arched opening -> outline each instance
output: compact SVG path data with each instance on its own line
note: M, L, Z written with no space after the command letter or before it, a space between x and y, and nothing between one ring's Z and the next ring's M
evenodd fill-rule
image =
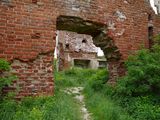
M92 38L93 42L96 47L100 47L101 49L104 53L104 55L107 60L108 67L109 71L110 78L110 82L115 82L115 79L121 74L119 71L121 65L122 67L122 64L120 64L121 55L118 49L114 43L114 42L111 37L108 36L108 32L107 25L91 21L81 19L81 18L70 16L60 16L57 18L57 22L56 25L58 31L65 31L76 32L77 34L81 34L90 35ZM83 44L87 44L88 42L85 38L81 40L82 45ZM101 61L100 64L103 65L103 61ZM88 62L85 61L85 64L89 63ZM81 49L78 50L81 51ZM67 42L66 44L68 44ZM69 44L68 46L70 46ZM75 61L77 61L76 59Z

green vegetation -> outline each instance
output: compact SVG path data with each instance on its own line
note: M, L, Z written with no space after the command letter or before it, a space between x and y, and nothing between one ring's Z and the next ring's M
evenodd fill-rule
M63 91L56 89L55 94L54 96L46 97L48 96L32 98L28 98L22 99L20 102L16 101L8 95L4 96L3 99L0 99L0 120L81 120L80 106L76 102L72 97L72 96L65 94ZM9 85L10 85L13 79L10 78L14 78L16 77L8 76L0 76L0 91L4 86ZM0 60L0 70L2 70L1 74L5 71L10 69L9 63L4 60ZM57 88L59 88L58 85Z
M12 75L9 74L10 66L8 62L3 59L0 59L0 101L2 101L4 96L2 94L2 90L4 86L8 86L12 84L12 81L16 79L16 77ZM6 72L5 74L3 73Z
M81 86L85 87L84 94L86 98L86 103L87 107L92 114L92 118L95 120L132 120L129 116L120 106L110 99L110 97L106 95L108 88L107 90L106 84L108 77L108 72L105 70L94 70L86 69L74 68L69 70L56 74L56 85L61 86L61 90L62 89L66 87ZM105 90L106 89L106 91L102 91Z
M84 86L86 82L87 82L89 78L95 74L96 74L97 71L96 70L86 69L77 68L73 68L62 72L56 73L55 72L55 77L56 81L55 82L56 88L59 87L57 88L61 87L59 88L71 87L75 87Z
M47 97L28 98L25 99L18 103L13 100L7 100L2 103L0 103L0 119L3 120L81 120L81 114L79 109L79 105L77 104L76 103L72 97L63 93L63 92L58 91L55 96Z
M111 98L108 93L112 90L110 86L107 86L106 81L107 83L108 77L108 72L105 70L99 70L95 73L97 74L92 75L87 82L86 81L84 93L86 97L86 104L90 112L94 114L91 116L95 119L93 120L132 120L131 116L130 118L128 114L128 113L125 112L115 101L111 100Z
M79 70L73 69L65 72L65 78L70 76L71 78L67 78L68 80L66 86L71 85L71 86L84 84L85 88L84 93L86 97L86 104L92 114L93 112L93 117L95 120L99 120L103 119L108 120L159 120L160 118L160 80L160 42L160 36L156 37L155 45L150 49L152 50L143 49L139 51L134 55L130 56L128 60L125 63L126 67L128 71L127 75L119 79L115 87L107 86L105 83L108 77L108 73L104 70L100 71L96 71L87 73L88 71ZM76 81L74 81L75 79L76 77Z
M160 71L160 37L159 35L156 39L156 43L151 49L151 50L144 49L139 51L134 55L130 56L128 60L125 63L127 70L127 75L121 78L119 78L118 82L115 87L111 87L103 84L104 82L104 78L103 80L104 75L95 75L96 77L93 76L90 78L92 82L88 82L88 86L87 84L85 88L86 99L87 97L86 102L89 109L93 114L94 118L98 120L100 119L111 120L122 120L131 120L129 119L138 120L160 120ZM92 85L97 79L96 80L97 77L99 82L101 79L100 85L96 84L98 86L94 87ZM122 112L118 112L123 110L127 112L128 113ZM110 105L108 103L115 103ZM106 111L104 112L101 111Z
M126 67L128 71L125 77L119 78L117 84L113 87L106 84L108 77L108 72L105 70L95 70L75 68L61 72L55 72L55 96L46 97L26 98L19 102L15 102L13 99L9 99L6 97L0 100L0 119L3 120L81 120L80 105L74 100L72 95L68 95L63 92L64 89L70 87L84 87L83 95L85 95L85 99L86 105L88 109L92 114L93 120L160 120L160 57L160 35L156 39L155 45L149 50L144 49L139 51L134 55L130 56L128 60L125 63ZM4 71L8 71L10 67L8 63L4 60L0 60L0 91L6 85L10 85L12 80L10 77L2 75Z
M118 81L117 85L113 91L112 98L117 100L122 107L124 107L133 118L140 120L159 120L160 118L160 63L160 37L158 36L155 43L156 43L152 48L151 50L144 49L137 52L137 54L135 55L130 56L128 60L126 62L126 66L128 71L127 75L123 77Z

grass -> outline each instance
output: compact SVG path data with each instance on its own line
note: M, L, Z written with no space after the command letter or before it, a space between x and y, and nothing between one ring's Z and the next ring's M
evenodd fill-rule
M124 109L117 104L113 100L112 101L108 95L107 97L107 93L109 90L106 84L105 85L107 78L108 80L108 72L105 70L96 70L84 69L74 68L70 70L69 70L56 74L56 83L58 87L61 86L61 87L57 89L62 89L66 87L81 86L82 86L86 89L83 92L85 96L85 99L86 105L89 110L92 114L92 116L93 120L133 120L124 110Z
M112 101L108 95L107 97L107 92L109 92L109 89L107 88L106 81L108 78L108 74L106 70L94 70L86 69L74 68L72 69L57 73L55 73L55 87L56 87L54 96L47 97L27 98L18 103L17 103L13 100L9 100L5 99L4 101L0 103L0 119L3 120L81 120L82 115L80 112L80 106L75 100L72 95L68 95L63 92L63 89L70 87L79 87L81 86L85 88L83 92L85 96L85 99L86 105L88 109L92 114L92 116L93 120L132 120L132 118L118 105L113 100Z
M94 95L88 96L86 98L86 104L90 112L94 114L93 115L94 120L132 120L130 116L123 110L122 109L121 107L117 105L108 97L103 95L104 94L95 93Z
M72 97L68 95L63 93L64 92L57 91L55 95L55 96L46 97L28 98L27 98L23 100L19 103L17 103L14 101L8 100L10 101L5 100L4 102L0 104L0 119L3 120L81 120L81 113L78 111L80 111L79 106L76 102Z
M77 68L73 68L62 72L56 73L55 74L55 84L56 88L62 88L60 89L67 87L75 87L84 86L85 84L89 79L92 75L96 74L97 70L85 69Z

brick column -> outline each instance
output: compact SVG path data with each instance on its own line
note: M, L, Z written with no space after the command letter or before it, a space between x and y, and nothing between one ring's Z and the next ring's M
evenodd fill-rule
M125 64L121 61L109 61L108 64L109 75L109 79L108 83L111 84L115 84L117 80L117 78L122 76L125 75L126 71L124 65Z

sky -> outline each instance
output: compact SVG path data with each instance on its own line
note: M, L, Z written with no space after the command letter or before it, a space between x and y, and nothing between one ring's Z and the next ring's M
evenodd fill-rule
M156 8L154 5L154 0L150 0L151 5L155 12L157 13Z

